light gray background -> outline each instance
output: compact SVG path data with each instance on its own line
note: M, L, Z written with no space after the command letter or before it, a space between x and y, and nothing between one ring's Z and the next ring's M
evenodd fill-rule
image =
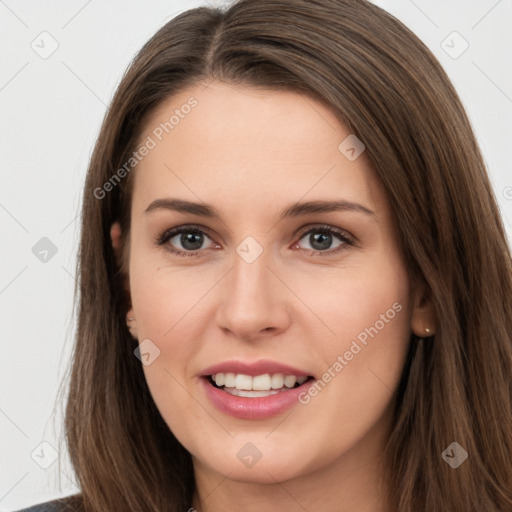
M58 386L68 360L75 325L71 317L77 243L79 238L77 216L86 168L105 110L129 61L155 31L179 12L207 2L178 0L126 1L45 1L0 0L0 46L2 53L0 73L1 157L0 220L3 246L0 252L0 309L2 317L2 338L0 414L0 511L10 511L77 491L65 448L57 442L61 430L60 407L55 421L51 420ZM374 0L378 4L402 20L433 50L453 81L473 123L510 236L512 215L512 175L509 162L512 128L512 77L511 68L512 30L512 2L508 0L456 0ZM45 236L58 248L56 254L43 263L31 250ZM63 466L57 462L44 469L53 459L53 450L61 452ZM58 49L46 59L36 52L49 51L57 43ZM466 40L469 47L459 57ZM223 2L210 0L210 5L219 5Z

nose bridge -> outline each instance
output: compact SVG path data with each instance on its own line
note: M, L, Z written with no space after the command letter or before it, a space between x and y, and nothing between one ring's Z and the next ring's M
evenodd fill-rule
M221 304L217 318L219 325L232 331L240 337L248 338L267 328L282 329L287 321L284 290L278 290L281 285L268 267L272 267L272 251L261 244L251 237L247 237L236 247L236 252L233 256L233 266L224 281L222 293Z
M253 239L245 239L236 249L236 253L233 259L233 267L228 279L228 286L233 297L236 297L241 300L249 299L250 302L260 302L269 304L271 301L269 296L273 288L270 279L272 274L267 267L271 265L270 248L263 249L262 245Z

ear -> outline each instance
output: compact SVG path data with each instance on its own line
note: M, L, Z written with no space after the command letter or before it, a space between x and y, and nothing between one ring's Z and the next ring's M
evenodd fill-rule
M435 334L436 326L436 317L434 308L429 296L428 297L423 288L419 288L414 292L413 303L413 308L411 316L411 327L413 334L421 338L427 338L432 336Z
M131 303L131 295L129 283L129 276L125 274L123 276L123 284L130 306L126 316L126 323L133 337L137 339L137 333L135 315ZM120 269L122 260L121 251L121 228L120 223L116 221L112 225L110 231L111 240L115 255L117 264Z
M121 228L120 223L117 221L112 224L110 231L111 240L115 255L118 268L121 269L122 267L122 262L121 239ZM130 295L129 276L123 272L123 282L125 291L128 293L128 298Z
M117 263L120 268L121 266L121 228L120 223L117 221L112 224L110 231L111 242L113 247L116 258Z

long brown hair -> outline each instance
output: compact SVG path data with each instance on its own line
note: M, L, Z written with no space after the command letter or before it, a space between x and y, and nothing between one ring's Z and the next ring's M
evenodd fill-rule
M98 512L186 511L190 505L194 484L192 459L165 424L150 395L140 363L133 352L137 345L126 328L125 317L129 304L124 285L129 244L132 172L99 195L98 191L132 155L147 115L161 102L190 85L215 79L233 84L291 90L310 95L325 103L366 146L366 153L388 199L411 281L425 286L437 314L436 335L424 340L411 335L409 352L398 389L393 431L385 451L390 509L394 512L492 512L512 510L512 275L510 251L488 176L467 116L449 79L427 47L397 19L365 0L239 0L224 10L203 7L186 11L162 27L141 50L122 79L105 118L88 170L83 199L81 234L77 272L78 320L65 422L66 439L86 510ZM111 246L110 227L118 219L121 223L125 258L121 267ZM455 441L468 452L468 459L454 470L441 455Z

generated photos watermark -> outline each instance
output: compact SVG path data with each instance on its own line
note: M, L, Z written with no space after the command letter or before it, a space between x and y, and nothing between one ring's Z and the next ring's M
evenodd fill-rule
M95 188L93 192L94 197L100 200L106 197L107 193L112 191L149 153L163 140L164 136L168 134L180 124L186 117L198 104L198 100L193 97L189 97L187 102L181 105L180 108L176 108L168 120L161 123L152 131L152 135L148 135L146 139L125 163L100 187Z
M298 395L298 400L301 404L306 405L310 403L311 399L318 395L332 379L336 377L349 363L358 354L367 346L370 337L372 340L404 307L399 302L395 302L386 312L380 315L378 320L371 326L366 328L362 331L353 339L349 349L345 351L342 355L338 355L335 362L330 366L320 379L317 379L309 388Z

